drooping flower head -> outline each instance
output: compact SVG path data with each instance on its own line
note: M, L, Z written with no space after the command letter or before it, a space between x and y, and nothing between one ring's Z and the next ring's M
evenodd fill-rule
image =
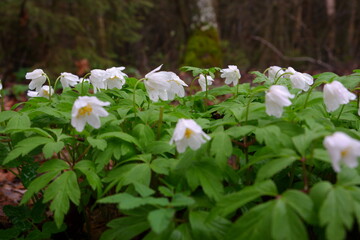
M285 71L285 76L284 74L284 76L289 78L292 84L292 87L298 89L300 89L304 91L308 91L308 90L313 83L313 77L310 75L306 73L302 73L298 72L291 67L288 67ZM288 74L286 74L286 73L290 73Z
M122 72L125 68L126 67L113 67L106 69L106 71L107 75L104 84L106 89L111 89L116 88L121 89L122 87L125 83L125 77L127 77L127 75L126 74Z
M268 73L268 77L271 83L275 82L280 76L282 79L284 73L285 73L282 69L281 67L277 66L271 66L270 68L269 66Z
M32 81L30 82L29 87L30 90L34 90L35 88L35 91L39 92L42 86L46 81L46 75L43 71L42 69L35 69L34 71L27 73L26 72L25 78Z
M341 104L345 104L349 103L350 100L354 100L356 99L356 95L347 90L343 85L343 84L337 81L333 81L332 83L325 84L323 91L324 95L324 102L326 106L328 112L332 112L338 109Z
M292 105L290 100L288 99L293 98L294 98L294 95L290 94L290 93L286 87L281 85L274 85L270 87L265 96L266 113L270 116L274 116L278 118L282 116L283 111L283 107Z
M323 143L329 154L331 159L332 166L335 172L340 172L340 163L344 164L351 168L354 168L358 166L358 157L360 157L360 141L357 140L350 137L344 133L340 132L335 132L333 135L325 137L325 138Z
M176 126L172 137L169 144L173 144L175 141L176 147L178 152L181 153L185 151L187 147L189 147L194 150L196 150L200 148L200 146L208 140L210 140L210 138L194 120L190 119L179 119Z
M202 91L206 91L206 81L207 79L207 86L213 85L212 84L214 80L209 74L208 76L207 74L206 79L205 81L205 76L202 74L200 74L198 81L200 86L202 90Z
M82 132L87 122L93 127L96 128L100 128L101 125L99 117L104 117L108 116L108 112L102 106L107 106L111 103L101 101L94 96L89 97L87 96L80 96L74 103L72 110L72 115L71 124L78 132Z
M54 94L54 90L50 85L50 87L47 85L43 85L40 89L39 91L30 91L30 89L27 93L28 96L31 97L43 97L48 99Z
M227 69L222 69L221 72L222 73L221 76L223 78L225 78L225 84L231 85L229 84L233 83L233 86L237 85L241 76L240 72L237 66L233 65L229 65Z
M93 69L92 71L91 69L91 74L89 78L90 82L93 86L94 90L94 93L101 89L105 89L105 81L107 77L107 74L105 70L97 69Z
M149 95L149 97L152 101L156 102L160 99L165 101L174 99L175 95L182 97L185 95L184 86L188 85L180 79L175 73L166 71L159 71L163 65L161 65L145 75L145 82L144 80L145 87Z
M185 92L184 87L188 85L183 81L174 73L173 72L170 80L168 80L170 84L170 88L167 91L168 98L169 100L173 100L175 97L175 95L178 95L179 97L183 97L185 96Z
M70 87L70 86L72 87L79 83L79 77L76 75L70 73L64 72L60 74L60 81L62 85L63 88Z

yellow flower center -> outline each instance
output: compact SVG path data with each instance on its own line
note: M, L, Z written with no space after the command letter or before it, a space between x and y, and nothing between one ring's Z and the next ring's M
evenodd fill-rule
M194 132L188 128L186 128L185 132L185 136L186 138L190 138L191 136Z
M43 95L45 96L49 96L49 92L47 90L43 90Z
M88 117L91 113L93 109L92 108L90 104L85 105L87 106L81 108L78 110L78 114L77 117L81 117L85 115L88 115Z
M347 156L349 154L350 148L345 148L345 149L341 151L341 157L343 158Z
M120 79L116 76L112 77L111 76L110 80L115 80Z

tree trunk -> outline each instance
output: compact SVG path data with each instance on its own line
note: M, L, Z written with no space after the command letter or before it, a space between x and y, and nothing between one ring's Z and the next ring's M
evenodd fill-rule
M329 29L327 42L328 54L330 59L333 60L334 60L334 53L336 41L336 27L335 23L336 5L336 0L325 0L327 16L328 18L328 23Z

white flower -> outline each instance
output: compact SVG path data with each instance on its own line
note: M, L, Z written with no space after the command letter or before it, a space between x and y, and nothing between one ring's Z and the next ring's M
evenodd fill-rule
M206 85L205 76L202 74L200 74L198 81L200 86L202 90L202 91L206 91ZM213 85L212 84L214 80L210 75L207 75L206 78L207 82L207 86Z
M71 125L79 132L83 131L83 130L87 121L93 128L100 128L101 125L99 117L105 117L109 115L107 111L103 107L111 104L108 102L103 102L93 96L92 97L84 96L80 96L74 103L72 110L72 114Z
M354 100L356 99L356 95L348 91L343 85L343 84L337 81L333 81L332 83L326 84L325 85L323 90L324 94L324 102L326 106L328 112L332 112L338 109L341 104L345 104L349 103L350 100Z
M25 77L26 79L30 79L31 81L29 85L29 89L33 90L34 89L38 92L41 88L43 84L44 84L46 80L46 76L42 69L35 69L34 71L27 73L26 73Z
M97 69L93 69L95 70L91 70L91 74L89 78L90 81L93 86L94 90L94 94L95 93L100 89L105 89L105 81L107 77L107 74L105 70Z
M202 131L202 129L194 120L190 119L179 119L176 126L172 137L169 144L173 144L175 142L177 150L180 153L184 152L188 146L192 149L195 150L199 149L202 144L206 142L206 140L210 140L210 137Z
M302 73L298 72L291 67L288 67L285 72L285 74L284 76L289 78L292 84L292 87L295 88L300 89L304 91L307 91L313 83L313 77L310 75L306 73ZM286 74L286 73L290 73L291 74Z
M79 77L73 74L65 72L62 72L60 76L60 81L61 83L63 88L70 87L70 86L72 87L76 85L79 81Z
M185 82L180 79L175 73L172 73L171 79L167 81L170 83L170 87L167 91L168 98L169 100L173 100L175 97L175 95L178 95L180 97L184 97L185 95L185 93L184 86L188 86Z
M125 83L125 77L127 77L127 75L121 71L125 69L125 67L111 67L113 68L106 69L106 71L107 75L104 83L106 89L111 89L116 88L121 89L122 87Z
M290 102L289 98L294 98L294 95L291 94L285 86L278 85L274 85L270 87L265 96L266 113L270 116L274 116L278 118L280 118L283 112L283 107L286 106L290 106L291 104L291 100Z
M79 84L83 83L82 82L86 83L90 83L90 80L87 78L80 78L79 80Z
M281 78L285 76L282 76L285 72L283 71L281 67L277 66L271 66L268 71L268 77L270 81L270 82L274 82L281 76Z
M163 71L157 72L161 69L162 65L161 65L145 75L145 79L144 83L150 99L156 103L159 99L166 100L170 100L174 99L175 95L182 97L185 95L184 86L188 85L180 79L174 72Z
M340 164L341 162L351 168L354 168L358 166L358 158L360 155L360 141L356 140L341 132L335 132L333 135L325 137L323 144L327 150L330 156L333 168L335 172L340 172Z
M49 85L43 85L40 89L39 91L30 91L30 89L27 93L28 96L31 97L43 97L48 99L51 97L49 96L54 94L54 90L53 88L48 86Z
M227 69L222 69L221 72L222 72L221 77L224 78L225 78L225 84L231 85L229 84L233 83L233 86L237 85L239 80L241 77L241 75L239 69L234 65L229 65Z

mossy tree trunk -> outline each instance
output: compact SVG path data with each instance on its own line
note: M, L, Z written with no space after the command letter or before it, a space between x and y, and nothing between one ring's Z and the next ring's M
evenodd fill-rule
M190 7L192 16L191 17L191 33L186 45L185 55L184 60L184 64L199 67L205 67L222 66L222 53L221 49L218 25L217 18L217 10L216 8L217 4L216 0L198 0L192 2Z

